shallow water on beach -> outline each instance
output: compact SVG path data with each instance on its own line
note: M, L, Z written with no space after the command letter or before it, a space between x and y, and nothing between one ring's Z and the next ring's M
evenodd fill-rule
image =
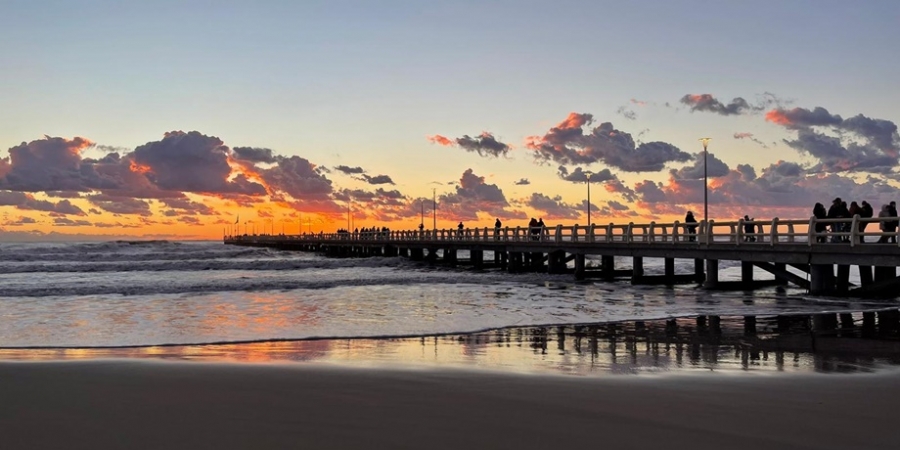
M445 369L452 368L524 373L586 376L697 373L851 373L885 371L900 368L900 330L891 320L900 316L895 310L872 322L859 313L839 315L760 317L709 317L550 327L515 327L476 333L398 338L317 339L293 341L275 341L232 344L116 348L0 349L0 361L88 360L121 358L226 363L322 364L369 368Z
M227 246L217 242L122 242L77 244L0 244L0 360L22 360L126 358L220 362L297 362L368 367L459 368L557 374L662 373L708 371L792 372L871 371L898 364L897 335L889 312L884 327L863 319L860 311L896 311L900 303L810 297L800 289L769 288L750 292L710 292L692 286L631 286L629 282L574 281L571 275L511 274L498 270L451 269L392 258L336 259L309 254ZM840 327L830 326L823 334L808 313L844 313ZM739 280L740 264L722 262L720 279ZM644 260L647 274L663 273L662 261ZM693 260L676 260L676 273L691 273ZM696 317L722 317L721 322L701 323ZM630 261L621 257L617 268L630 268ZM752 329L744 327L745 316L754 318ZM757 270L756 279L771 278Z
M659 286L632 286L626 281L610 283L598 281L576 283L571 275L511 274L498 270L451 269L409 262L401 258L334 259L305 253L227 246L217 242L121 241L77 244L0 244L0 348L75 348L198 344L324 338L394 337L468 333L518 326L570 325L713 315L725 316L794 314L897 308L898 301L849 301L845 299L813 298L798 289L765 289L752 292L707 292L689 284L670 288ZM740 264L721 262L720 279L739 280ZM663 273L662 261L645 260L647 274ZM677 273L691 273L693 260L676 260ZM630 268L630 260L619 258L617 268ZM772 278L758 270L757 279Z

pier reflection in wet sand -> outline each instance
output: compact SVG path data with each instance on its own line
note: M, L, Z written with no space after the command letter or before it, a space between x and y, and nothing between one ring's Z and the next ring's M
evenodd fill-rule
M304 362L329 363L362 367L465 368L530 373L586 375L713 371L867 372L900 365L900 311L894 309L877 312L803 315L725 317L713 316L597 324L510 328L467 334L400 338L362 339L319 339L231 344L116 348L64 349L0 349L0 360L61 360L117 358L142 358L215 362Z

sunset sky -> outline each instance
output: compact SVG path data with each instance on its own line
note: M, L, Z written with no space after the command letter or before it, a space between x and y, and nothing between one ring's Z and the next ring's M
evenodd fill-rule
M900 1L844 1L482 1L47 1L3 0L0 9L0 241L115 238L216 239L236 225L296 234L299 226L315 232L347 227L348 204L356 227L416 228L424 208L426 227L431 227L432 194L437 197L438 227L492 225L496 217L513 226L541 217L548 225L586 223L586 170L592 171L591 200L594 223L674 221L692 208L702 220L702 137L709 136L710 218L806 218L815 202L829 203L835 196L880 205L900 198L900 143L896 123L900 117Z

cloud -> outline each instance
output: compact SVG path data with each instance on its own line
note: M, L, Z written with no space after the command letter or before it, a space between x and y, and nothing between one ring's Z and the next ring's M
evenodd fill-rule
M810 109L797 107L789 110L778 107L766 113L766 120L784 127L797 133L796 139L783 141L788 145L802 153L809 154L820 161L816 169L828 172L855 171L864 170L868 172L885 173L889 172L900 163L900 137L896 123L888 120L870 118L861 114L845 119L820 106ZM831 135L824 133L830 131Z
M0 206L13 206L20 210L28 210L48 212L66 215L86 216L86 213L68 200L63 200L57 203L45 200L37 200L30 194L21 192L9 191L0 191Z
M724 176L728 174L730 170L728 166L723 161L719 159L711 151L708 155L704 163L704 152L694 154L694 158L692 164L681 168L677 170L673 169L670 170L670 176L677 179L702 179L704 175L704 166L706 167L707 177L710 178Z
M81 161L81 152L94 144L81 136L70 139L46 136L45 138L18 145L9 149L9 159L3 159L0 165L0 189L30 192L49 191L83 191L91 175L82 172Z
M34 224L38 223L37 220L30 217L20 216L16 219L11 221L6 221L1 225L6 226L20 226Z
M636 145L630 134L615 129L611 123L605 122L585 134L582 127L593 123L593 116L589 114L570 113L565 120L549 130L544 136L532 136L527 140L526 147L535 151L535 156L538 160L555 162L566 165L590 164L599 162L629 172L661 171L668 162L687 161L692 156L672 145L664 142L652 142Z
M136 148L130 157L136 167L136 171L142 172L158 187L163 190L212 194L266 195L267 191L264 186L247 178L246 174L231 179L232 169L228 162L229 150L220 139L194 131L188 132L174 131L165 133L163 140L150 142Z
M531 184L529 180L526 178L521 178L517 181L513 183L516 185L529 185Z
M92 224L91 222L84 220L73 220L68 218L62 217L58 217L53 219L53 226L91 226Z
M636 194L633 189L626 186L619 180L615 179L616 180L611 180L605 183L604 187L607 192L621 195L626 201L630 202L634 202L636 198Z
M769 148L769 146L762 141L754 137L753 133L745 132L735 132L733 135L734 139L739 139L741 140L746 139L758 144L759 145L764 148Z
M393 185L395 184L391 178L391 177L387 175L383 175L371 176L364 174L362 174L362 179L368 183L373 185L388 184Z
M561 179L572 182L579 183L588 181L588 171L584 171L581 167L576 167L570 174L565 166L559 166L557 174ZM591 171L590 182L600 183L615 180L617 180L616 176L607 168L595 173Z
M362 174L366 171L360 167L351 167L344 165L335 166L334 169L345 174L349 175Z
M523 203L527 206L537 211L542 212L544 217L555 220L576 219L581 216L581 205L564 203L561 196L550 197L541 193L533 193L530 197L525 199Z
M277 158L274 154L273 150L266 148L242 147L234 147L232 150L236 158L256 163L275 163Z
M117 197L105 194L96 194L87 197L88 201L92 204L103 210L116 214L137 215L147 217L151 216L150 204L146 201L134 198L124 197Z
M680 99L681 103L689 106L691 112L712 112L721 115L739 115L744 113L753 111L754 109L746 100L740 97L735 97L727 106L710 94L687 94Z
M176 212L176 214L195 214L213 216L219 214L207 205L202 203L192 201L186 198L169 198L167 199L162 199L159 201L169 208L180 210L180 212Z
M632 110L628 109L626 106L622 106L617 109L616 113L623 116L625 119L632 120L636 120L637 118L636 113Z
M487 132L483 132L479 135L474 137L467 135L452 140L440 135L428 136L427 139L434 143L445 146L457 146L467 151L476 153L482 156L489 156L496 157L505 156L513 147L496 139L493 134Z
M874 205L886 203L895 195L895 189L884 180L870 177L862 181L837 174L811 173L796 162L779 161L762 169L758 177L749 166L741 165L727 174L710 182L707 193L711 218L718 220L732 219L747 214L757 217L780 217L784 218L807 217L811 214L812 206L817 202L827 202L838 196L846 199L859 201L866 200ZM672 177L665 183L655 183L648 180L635 185L638 206L656 214L682 214L689 209L696 211L702 207L704 190L702 180L685 179L681 180Z
M527 217L522 212L509 210L510 205L503 192L497 185L485 183L484 177L476 175L471 168L463 173L453 193L440 195L438 213L443 219L471 221L478 219L478 212L492 217L511 219Z
M331 196L333 191L332 182L316 170L316 166L304 158L297 156L279 158L275 166L260 170L259 175L272 189L285 193L297 200L291 204L295 208L305 210L309 209L324 212L339 212L343 209L335 203Z

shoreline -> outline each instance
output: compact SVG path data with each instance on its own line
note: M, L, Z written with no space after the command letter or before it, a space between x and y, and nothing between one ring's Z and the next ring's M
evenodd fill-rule
M81 361L122 359L180 361L199 363L282 363L300 365L328 364L352 367L390 367L400 365L428 370L454 369L495 370L500 372L600 376L607 374L690 373L699 371L738 372L878 372L900 367L900 336L891 321L868 323L863 313L779 316L703 316L661 320L631 321L548 327L510 327L475 333L389 338L278 340L231 344L85 348L21 349L0 349L0 361Z
M807 448L811 449L894 448L900 436L894 415L900 394L899 373L811 375L732 376L711 374L689 376L577 377L515 374L464 370L404 370L273 364L233 364L121 360L53 362L0 362L0 426L5 448L331 448L335 449L366 448L544 448L573 445L601 445L611 448L647 448L668 444L677 448L706 449Z

